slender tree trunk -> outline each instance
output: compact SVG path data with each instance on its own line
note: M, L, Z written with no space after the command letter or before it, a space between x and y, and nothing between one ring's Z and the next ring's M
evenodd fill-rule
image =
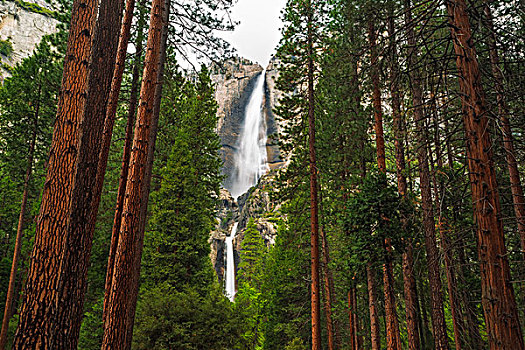
M375 283L375 273L371 263L368 263L366 268L367 272L368 297L369 303L370 322L371 330L371 350L381 350L380 330L379 319L377 308L377 295Z
M426 147L427 136L425 130L425 117L423 113L423 97L420 77L418 71L415 67L416 43L413 27L410 0L406 0L405 18L407 29L408 42L410 49L408 56L409 75L411 82L411 88L413 103L414 118L416 123L418 138L418 148L417 155L419 168L420 182L423 216L423 224L425 236L425 245L427 256L427 262L429 273L429 280L431 296L431 313L435 346L436 349L442 350L448 349L448 343L447 330L444 315L442 291L442 285L440 276L439 259L439 254L436 242L436 238L429 169L428 158Z
M520 173L518 169L518 164L514 147L514 142L509 117L509 113L506 101L504 89L504 76L499 66L500 62L493 23L493 16L489 4L485 2L484 10L486 17L486 25L489 31L488 38L489 53L497 96L498 113L502 128L503 138L503 144L506 154L506 160L508 168L510 180L513 203L519 232L522 251L525 257L525 199L523 189L520 178Z
M156 140L157 136L161 105L166 54L167 42L169 27L169 17L171 0L165 0L164 23L161 42L161 55L159 63L158 76L158 81L155 92L155 100L153 112L153 119L151 127L150 138L146 166L144 191L140 217L142 218L139 228L139 239L136 243L136 249L137 253L134 268L135 269L132 281L131 295L129 297L128 304L126 344L125 349L131 349L135 314L139 289L142 250L147 219L147 213L153 167Z
M107 268L105 286L105 293L103 315L103 325L107 316L108 306L111 288L115 259L116 251L118 245L123 206L126 192L127 179L129 170L129 163L133 138L133 129L138 102L141 59L143 52L144 27L145 23L142 13L138 19L135 60L132 74L132 78L125 139L123 150L121 170L119 180L119 185L115 210ZM106 121L105 131L110 129L109 123L113 123L108 120L110 115L108 114ZM127 23L129 13L127 6L126 15L123 26ZM144 4L142 0L141 6Z
M395 293L393 287L394 282L393 277L393 266L391 258L391 246L390 239L386 239L384 244L385 254L385 262L383 266L383 276L385 304L386 332L386 343L387 349L397 350L401 350L401 342L395 302ZM372 71L371 75L373 87L373 99L376 139L377 160L379 171L386 174L386 158L384 137L383 130L383 119L381 101L380 83L378 61L376 50L376 32L373 20L369 20L369 37L370 43Z
M335 325L332 319L333 291L333 286L332 288L333 281L331 277L331 272L329 268L329 248L327 240L326 235L323 228L321 228L320 233L322 245L322 262L321 267L322 267L324 287L325 301L325 310L326 322L328 337L328 349L331 350L338 348L338 346L336 343L336 334Z
M61 307L62 294L59 290L69 277L64 275L62 267L65 259L64 248L68 241L67 226L76 169L78 137L85 104L87 99L89 67L86 63L90 61L92 38L94 32L98 6L98 0L76 0L73 4L71 23L60 96L58 104L57 115L49 157L48 170L42 196L42 202L36 229L35 242L31 257L31 264L24 292L24 299L20 312L20 319L13 345L13 349L67 349L64 342L56 341L64 336L71 338L70 326L71 318L61 320L58 315ZM63 316L66 310L62 310L59 315Z
M33 120L33 131L27 159L27 166L24 181L22 200L17 228L17 232L11 268L8 288L0 337L0 350L4 350L6 347L8 336L9 322L13 314L14 299L16 286L16 279L18 267L18 262L20 258L24 225L24 220L26 212L27 203L29 188L29 184L32 174L33 162L37 136L38 132L38 123L40 106L41 90L41 83L39 83L38 88L37 98Z
M127 51L131 30L133 15L135 7L135 0L127 0L119 38L116 60L109 97L107 102L106 115L102 138L102 144L99 157L97 174L95 182L95 191L91 216L92 214L91 222L95 222L97 215L103 187L113 131L125 66ZM118 227L120 227L121 208L125 191L125 186L121 192L123 182L125 185L129 163L129 156L132 138L134 114L135 114L138 87L139 73L139 63L140 59L136 59L136 63L134 67L133 73L131 93L131 99L129 109L123 160L120 178L116 213L115 220L118 215ZM114 238L115 228L114 224L112 235L107 270L103 317L103 324L105 321L107 308L106 307L106 302L108 295L111 278L108 279L113 268L114 256L118 240L118 236ZM142 50L142 31L143 23L142 18L139 21L137 49L136 55L140 57ZM95 228L94 224L91 228Z
M355 314L357 310L355 310L353 301L354 299L355 288L353 285L348 291L347 296L348 300L349 320L349 335L351 347L351 350L357 350L358 347L357 342L356 326L355 325L354 314Z
M460 77L459 81L463 108L463 118L467 142L467 151L471 189L475 218L477 226L478 248L480 262L482 293L482 302L490 349L525 349L517 309L513 288L510 282L510 271L506 250L502 223L500 219L501 208L492 155L490 135L486 132L488 125L487 112L475 48L473 46L466 2L462 0L454 0L446 2L450 23L450 27L456 55L456 61Z
M144 188L148 186L146 176L146 165L150 143L150 133L154 115L155 94L159 75L159 63L161 58L162 40L162 35L164 24L164 13L166 4L164 0L154 0L151 9L150 29L148 36L148 49L146 55L138 114L128 176L118 245L115 258L115 262L103 340L102 349L122 349L126 346L128 297L127 292L132 289L135 262L137 261L137 246L136 242L140 239L138 230L140 226L142 208L144 200Z
M315 118L314 81L314 64L313 57L314 53L313 40L313 10L311 0L307 1L308 10L307 36L308 44L308 66L307 70L308 80L308 102L309 106L308 115L309 149L310 186L311 244L311 313L312 335L312 350L321 350L321 333L320 310L320 293L319 270L319 233L318 214L317 171L315 141Z
M461 305L458 298L457 287L457 282L456 275L452 261L452 251L449 238L450 226L441 209L441 202L443 187L438 181L436 177L436 171L433 158L432 149L429 144L428 151L432 167L432 176L434 191L435 202L438 218L438 231L440 235L441 245L444 258L447 281L447 288L450 306L456 350L462 350L463 336L464 327L458 314L461 309ZM437 152L438 166L441 170L443 166L440 159L439 142L439 136L434 139ZM438 128L437 119L434 127Z
M394 133L394 141L396 160L396 169L398 188L398 192L404 199L407 194L407 181L405 176L406 166L403 142L406 134L404 122L400 111L399 80L399 69L397 60L396 45L394 34L393 15L389 20L389 32L392 39L392 48L391 87ZM406 250L403 254L403 273L406 315L407 333L408 346L409 350L418 350L420 347L420 341L417 328L417 310L415 290L416 288L413 270L413 250L412 239L406 239Z

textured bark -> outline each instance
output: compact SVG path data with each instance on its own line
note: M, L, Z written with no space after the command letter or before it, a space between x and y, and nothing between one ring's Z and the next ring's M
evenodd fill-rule
M96 31L93 44L88 82L88 96L84 109L84 114L80 131L78 149L78 155L68 225L68 240L62 268L67 276L63 284L64 291L62 297L63 302L59 310L59 317L69 324L71 336L66 338L71 340L70 347L76 349L83 315L83 306L85 294L87 287L87 275L100 196L97 192L96 182L101 144L100 136L103 132L108 98L110 91L115 64L123 5L123 0L102 0L100 4Z
M122 217L122 211L126 190L128 171L129 173L129 161L131 153L131 148L133 140L133 129L138 102L140 71L141 59L143 51L143 40L144 22L142 18L139 18L137 31L135 60L132 74L132 78L125 139L123 150L121 170L119 180L119 185L115 210L107 268L105 284L105 293L103 315L103 324L105 324L107 314L116 252L119 239L120 225ZM115 115L112 111L111 103L117 96L116 85L109 100L104 132L104 143L111 140L111 132L108 131L113 128ZM122 47L124 46L124 41L125 27L131 18L130 15L134 12L130 9L131 1L134 5L134 0L129 0L126 6L126 11L123 23L119 45L119 54L117 61L116 70L120 68L119 61ZM99 164L99 169L104 162L107 166L107 155L105 155L106 161L102 162L104 149L101 153ZM103 178L98 178L96 183L103 184ZM113 84L116 84L117 73L115 73Z
M393 266L391 257L391 246L390 239L386 239L384 246L384 251L385 262L383 266L383 279L385 303L386 339L386 343L387 349L397 350L401 350L401 342L395 302L395 293L393 289L394 282L393 275ZM376 51L376 32L373 20L369 20L369 35L372 67L371 78L373 86L373 99L376 139L376 147L378 168L380 172L386 173L386 157L384 136L383 129L381 98L378 59Z
M31 256L31 265L28 275L24 293L24 299L20 312L20 319L13 345L13 349L63 349L74 348L69 340L74 337L70 327L71 317L63 318L67 313L62 304L63 286L68 279L63 268L69 240L67 229L76 169L78 147L78 138L88 91L89 64L98 5L98 0L77 0L73 2L72 16L57 114L49 156L48 169L42 195L42 201L36 231L34 247Z
M470 25L467 13L467 6L464 0L446 1L452 38L456 55L456 62L460 77L459 82L462 101L463 119L466 136L469 173L475 221L477 225L478 251L480 263L482 294L482 301L490 349L525 349L524 345L513 288L510 282L510 272L505 243L502 223L500 219L501 207L495 173L490 136L486 131L488 127L487 111L476 52L472 42Z
M11 268L8 288L0 337L0 349L4 350L6 346L8 338L8 334L9 322L14 312L13 308L16 285L16 278L21 251L24 226L24 220L26 212L29 187L29 183L32 175L32 171L34 155L38 130L38 124L40 105L41 83L39 83L37 96L38 96L35 107L35 111L33 117L33 131L28 152L27 165L24 181L22 200L17 228L16 238Z
M158 76L158 82L156 86L153 114L153 120L151 126L150 138L146 166L146 170L144 179L145 183L140 217L141 217L138 233L139 238L136 242L136 254L134 266L134 273L132 281L131 292L128 298L126 344L125 349L131 349L134 323L139 287L141 264L141 260L145 230L147 221L147 213L152 175L156 140L161 106L164 72L164 65L166 58L166 52L169 26L168 21L169 17L171 0L165 0L165 10L163 14L163 19L164 23L161 42L161 56L159 61Z
M368 295L369 309L370 318L371 336L371 350L380 350L381 346L379 318L377 308L377 295L375 283L375 273L370 263L368 263L366 268L367 274Z
M486 25L489 31L488 38L488 43L491 66L493 74L497 96L498 114L503 135L503 144L506 154L506 159L510 180L512 196L522 251L525 257L525 199L516 157L516 153L514 147L514 140L509 119L509 113L506 101L504 87L504 77L502 72L499 67L500 63L499 55L494 30L492 13L488 4L486 2L484 9L486 17Z
M429 281L431 296L431 314L435 347L437 349L442 350L448 349L448 339L443 307L442 286L439 268L439 254L436 242L436 238L430 179L428 156L426 149L426 139L425 118L423 108L423 97L421 83L418 71L415 67L415 55L417 55L416 44L412 21L410 0L405 0L405 17L407 29L407 38L410 49L408 55L407 63L410 68L409 75L411 82L411 90L413 103L414 117L417 130L418 146L417 155L419 171L423 218L423 225L425 237L425 244L429 277Z
M162 30L164 25L163 16L165 9L165 0L154 0L151 9L150 27L148 37L147 50L138 112L130 161L130 165L123 208L123 212L112 280L103 340L102 349L123 349L126 344L128 299L127 294L132 286L133 275L137 252L138 231L141 219L141 209L144 199L144 189L147 185L145 179L151 127L154 114L155 93L158 80L158 71L161 54Z

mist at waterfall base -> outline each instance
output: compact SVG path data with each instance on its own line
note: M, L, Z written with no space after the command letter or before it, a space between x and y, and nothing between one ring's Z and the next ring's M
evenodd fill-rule
M237 143L237 150L234 157L234 168L232 176L233 181L229 190L233 197L236 198L248 191L251 187L255 185L261 176L265 174L268 170L266 145L267 141L267 129L263 111L264 94L265 72L262 72L256 79L255 87L251 95L244 114L244 124ZM237 232L237 221L232 227L230 234L225 240L226 248L225 291L226 296L233 302L235 294L235 267L233 241Z

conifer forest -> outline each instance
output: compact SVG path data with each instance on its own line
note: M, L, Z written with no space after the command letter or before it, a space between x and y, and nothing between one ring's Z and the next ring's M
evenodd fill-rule
M241 2L276 4L272 0L2 0L0 10L0 349L33 350L368 350L525 350L525 1L514 0L282 0L280 38L267 63L246 58L223 34L242 29L232 12ZM268 28L260 25L256 30L263 35Z

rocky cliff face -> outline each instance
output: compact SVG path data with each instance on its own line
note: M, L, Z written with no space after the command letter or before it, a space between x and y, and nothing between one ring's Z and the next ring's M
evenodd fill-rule
M58 21L52 17L53 7L43 0L34 0L30 2L24 1L7 1L5 0L0 2L0 39L3 43L10 42L12 46L12 52L7 55L5 49L0 56L3 64L1 73L3 78L10 73L5 65L13 66L20 62L24 58L30 56L44 35L50 34L56 32L56 28Z
M221 190L216 229L211 234L210 240L211 248L211 260L220 281L223 280L225 265L225 237L230 234L234 223L238 221L237 234L234 242L234 255L236 267L239 263L239 254L246 227L249 219L254 218L257 227L267 245L272 245L275 241L277 230L277 221L279 206L272 202L271 195L274 191L274 179L277 171L284 164L281 158L278 142L279 123L272 110L277 104L280 94L275 85L278 75L279 61L272 60L264 73L265 77L263 107L264 117L266 122L268 139L267 144L268 161L271 171L266 175L247 193L235 200L226 189ZM217 130L222 142L221 155L224 162L223 173L226 177L224 187L229 187L231 179L229 178L234 166L234 157L240 133L243 126L245 110L254 88L256 79L264 70L261 66L242 59L236 59L226 62L223 67L212 67L212 80L215 84L219 120Z

